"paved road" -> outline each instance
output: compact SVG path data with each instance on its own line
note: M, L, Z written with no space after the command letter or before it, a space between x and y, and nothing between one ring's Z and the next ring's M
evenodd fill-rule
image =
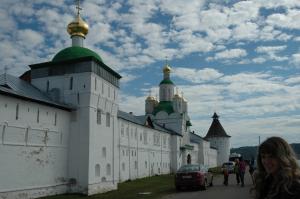
M252 199L249 192L252 185L252 181L248 171L247 173L246 171L245 178L245 186L243 187L236 185L235 174L230 174L229 179L229 185L224 187L223 182L223 176L221 176L215 177L214 181L214 185L213 187L209 187L207 190L203 191L199 191L187 190L168 195L162 198L163 199L183 199L181 198L188 199Z

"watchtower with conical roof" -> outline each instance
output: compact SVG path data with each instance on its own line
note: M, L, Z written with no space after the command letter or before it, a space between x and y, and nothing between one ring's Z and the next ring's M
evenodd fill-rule
M215 111L212 117L214 119L213 120L209 129L205 137L205 139L209 140L212 147L216 148L218 150L218 154L217 163L219 166L228 161L230 153L230 136L225 131L219 120L219 117Z

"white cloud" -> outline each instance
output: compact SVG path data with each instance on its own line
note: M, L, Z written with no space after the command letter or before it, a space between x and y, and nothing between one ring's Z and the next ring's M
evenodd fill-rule
M131 74L130 74L122 72L121 75L122 76L121 81L120 79L121 84L125 84L138 78L139 77Z
M257 58L253 58L252 61L255 63L259 63L259 64L263 63L267 61L266 58L262 57L255 57Z
M291 84L299 84L300 82L300 76L293 76L295 77L291 77L285 80L286 83Z
M27 29L23 30L19 30L17 34L17 38L19 45L21 45L25 48L29 50L31 50L39 45L43 44L44 40L44 38L42 34L36 31L30 29Z
M289 9L287 13L287 14L276 13L271 15L267 17L266 22L271 25L274 26L281 28L298 29L300 29L300 23L298 19L299 19L300 15L300 11L297 9Z
M242 49L229 49L231 50L227 50L220 52L216 53L216 56L215 54L214 59L218 60L219 59L233 59L243 57L247 55L247 54L246 50Z
M285 49L286 49L287 46L285 45L281 46L260 46L256 48L256 52L261 53L272 53L281 51Z
M291 58L290 63L294 65L298 68L300 68L300 53L295 53L297 54L293 54Z
M203 82L215 80L223 76L223 74L214 69L210 68L206 68L199 70L192 68L174 68L174 76L181 78L189 82L196 83L201 83Z

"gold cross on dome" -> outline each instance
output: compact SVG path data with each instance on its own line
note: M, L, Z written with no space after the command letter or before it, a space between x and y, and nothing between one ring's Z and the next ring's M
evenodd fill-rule
M81 14L80 13L80 9L81 11L82 9L80 6L80 0L78 0L76 1L77 5L76 7L77 11L77 15Z

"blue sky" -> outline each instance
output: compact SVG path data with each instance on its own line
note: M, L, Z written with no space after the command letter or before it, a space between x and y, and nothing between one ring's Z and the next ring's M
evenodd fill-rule
M232 147L257 145L259 135L262 141L267 137L275 135L284 137L289 143L300 143L300 0L254 0L250 1L192 0L118 0L84 0L82 4L82 18L91 26L84 45L97 52L108 66L120 73L123 77L121 81L120 107L123 111L132 112L137 115L144 114L144 101L150 90L153 95L158 95L158 85L162 78L162 69L167 59L172 68L171 78L188 102L192 128L198 135L205 136L212 121L211 116L215 110L220 116L220 120L227 133L232 136L231 141ZM57 52L71 45L71 40L65 28L74 18L75 8L74 0L41 0L35 1L1 0L0 9L0 70L3 74L4 66L8 68L7 72L14 75L19 75L28 70L28 64L50 61Z

